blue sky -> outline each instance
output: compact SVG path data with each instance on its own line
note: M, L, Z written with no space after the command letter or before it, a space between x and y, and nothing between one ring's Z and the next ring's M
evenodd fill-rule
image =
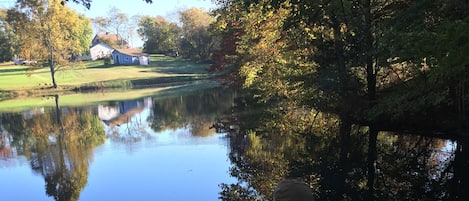
M177 11L187 9L193 7L202 8L208 11L217 7L213 4L211 0L153 0L153 4L149 4L142 0L93 0L91 7L88 11L84 6L71 3L68 4L78 12L83 14L90 18L94 18L100 16L106 16L110 8L115 7L119 9L123 13L127 14L129 18L135 15L162 16L171 21L176 22L178 21ZM143 45L143 41L137 36L128 39L130 43L133 47L140 47Z
M113 6L117 8L123 13L127 14L129 18L135 15L162 16L171 21L176 22L178 21L177 11L187 9L193 7L202 8L208 11L217 7L211 0L153 0L153 4L149 4L142 0L92 0L91 7L89 10L82 5L69 2L68 5L72 8L90 18L94 18L100 16L106 16L109 10ZM16 0L0 0L0 8L9 8L14 6ZM133 47L137 47L142 46L143 43L137 35L129 41Z
M149 4L142 0L93 0L90 10L87 10L84 6L78 5L74 5L73 3L69 3L70 7L74 8L77 11L84 14L89 17L92 18L99 16L105 16L110 8L114 6L114 7L118 8L121 12L126 13L130 17L134 15L141 15L158 16L160 15L172 21L177 21L177 11L182 10L193 7L203 8L209 10L214 8L217 6L210 0L153 0L153 4Z

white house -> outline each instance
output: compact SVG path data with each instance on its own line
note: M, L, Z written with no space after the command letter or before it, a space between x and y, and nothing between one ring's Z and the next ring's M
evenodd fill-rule
M91 60L95 60L105 58L110 58L114 49L110 46L106 44L102 43L98 43L90 47L90 52Z
M92 41L90 49L90 54L91 60L95 60L105 58L107 57L110 58L114 49L119 48L130 48L129 44L121 37L117 34L111 34L107 32L103 34L96 34Z

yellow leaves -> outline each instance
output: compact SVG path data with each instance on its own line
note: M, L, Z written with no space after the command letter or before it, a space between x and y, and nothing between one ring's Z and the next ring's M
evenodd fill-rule
M258 77L258 73L261 71L262 67L262 66L254 64L256 63L247 62L240 68L240 72L241 76L245 77L244 87L248 87L252 85L257 77Z
M71 53L79 53L83 52L83 48L81 48L81 42L84 41L77 38L84 33L82 24L86 22L86 18L80 18L76 12L65 6L61 5L61 1L55 0L44 0L36 7L32 7L28 8L31 13L28 18L22 19L17 19L19 24L24 25L17 27L22 42L21 55L29 55L27 58L46 61L52 56L57 65L66 63Z
M309 39L312 40L317 39L317 38L313 32L313 30L311 28L307 27L305 27L304 30Z
M186 28L190 30L194 30L200 27L208 27L211 23L215 21L215 20L209 13L204 10L197 8L194 7L189 9L182 11L179 12L180 17L180 21L183 23L183 27L188 27Z

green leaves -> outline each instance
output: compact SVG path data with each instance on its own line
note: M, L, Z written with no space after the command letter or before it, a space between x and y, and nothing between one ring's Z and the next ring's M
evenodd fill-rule
M164 18L160 16L154 18L149 16L145 16L140 19L139 25L138 32L144 40L144 51L151 53L162 53L176 51L178 50L178 45L179 39L181 35L181 28L176 24L170 22Z
M181 39L180 45L180 49L182 56L192 59L204 61L210 59L210 55L214 48L216 44L216 39L210 32L210 25L215 22L215 18L213 17L207 12L201 9L195 8L191 8L186 10L179 12L179 18L183 25L182 26L183 37Z

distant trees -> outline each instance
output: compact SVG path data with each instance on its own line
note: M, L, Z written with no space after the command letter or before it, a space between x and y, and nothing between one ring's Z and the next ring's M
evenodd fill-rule
M173 53L178 52L182 57L198 60L208 60L215 45L214 38L211 32L210 25L214 22L214 18L206 11L196 8L191 8L180 12L179 13L182 26L181 28L175 23L170 22L164 18L160 16L153 18L148 16L142 17L139 23L138 33L144 41L144 50L150 52Z
M160 16L156 17L145 16L140 19L137 31L142 38L145 42L143 48L145 52L154 53L162 53L177 52L179 49L178 43L182 35L181 28L175 23L170 22L163 17Z
M183 36L180 43L181 54L186 57L193 59L202 60L208 60L212 51L214 46L214 42L213 37L210 32L210 25L216 20L209 13L203 10L196 8L191 8L186 10L179 12L180 20L182 24Z
M108 12L106 17L97 17L93 19L93 23L98 33L104 32L108 32L113 33L118 35L118 41L107 41L110 42L117 42L117 44L110 44L108 45L117 46L123 48L127 45L124 40L128 40L133 34L134 30L134 26L130 25L135 22L129 20L128 14L122 13L117 7L111 7Z
M18 38L20 48L19 55L24 58L44 61L49 65L53 87L57 89L57 84L55 78L55 73L69 63L71 55L76 54L81 54L86 50L90 43L86 38L90 38L91 30L88 20L82 16L81 17L74 11L67 7L62 5L60 0L26 0L17 2L16 7L8 11L8 21L12 26Z
M13 30L13 28L7 21L7 10L1 9L0 10L0 62L9 61L13 60L15 53L16 55L18 50L17 47L17 41L18 43L17 37Z

